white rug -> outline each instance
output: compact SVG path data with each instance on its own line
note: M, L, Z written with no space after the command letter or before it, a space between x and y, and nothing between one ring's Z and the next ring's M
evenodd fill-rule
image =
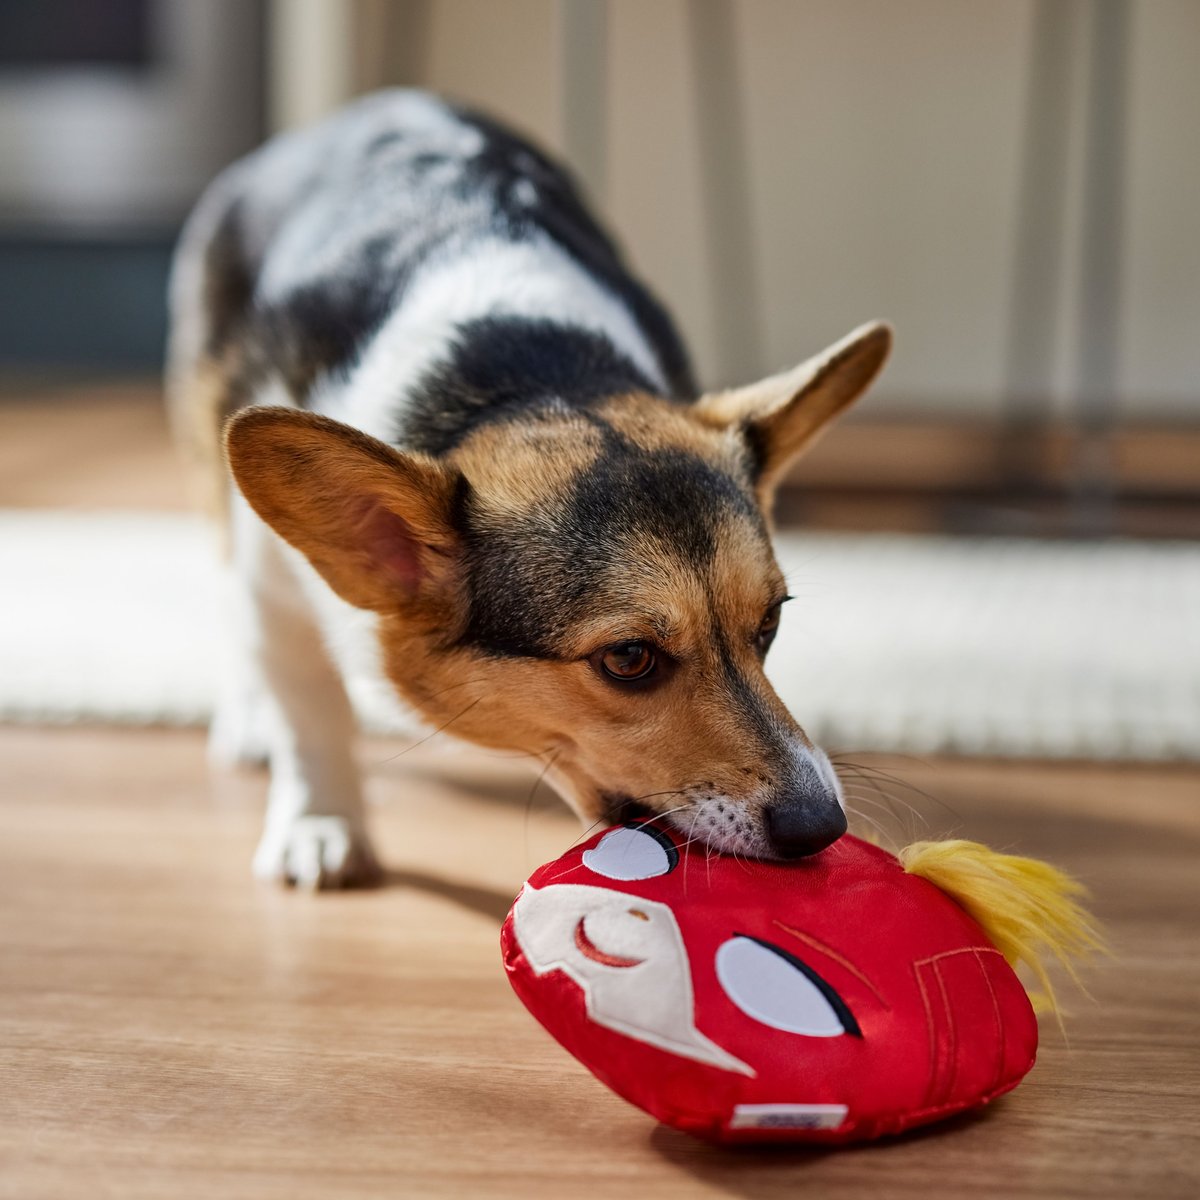
M1072 543L889 536L785 535L779 554L796 600L788 606L770 670L778 688L810 735L832 748L1058 757L1200 760L1200 546L1174 543ZM174 514L0 512L0 719L28 722L108 721L130 724L196 724L207 719L214 682L215 638L207 539L199 521Z

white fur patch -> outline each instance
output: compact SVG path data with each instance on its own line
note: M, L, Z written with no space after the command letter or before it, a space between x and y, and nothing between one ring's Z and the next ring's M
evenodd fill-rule
M345 384L328 381L314 399L314 408L384 440L394 439L403 399L430 370L449 359L459 326L471 320L488 317L514 317L551 319L606 336L657 387L667 390L655 355L626 306L545 236L513 243L497 238L482 239L465 248L454 248L454 258L433 260L420 271L404 299L367 348L360 365Z

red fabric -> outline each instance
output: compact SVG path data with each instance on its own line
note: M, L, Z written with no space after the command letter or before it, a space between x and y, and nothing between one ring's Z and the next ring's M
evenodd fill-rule
M588 1017L585 991L564 969L534 970L524 944L534 933L533 921L508 915L501 941L510 982L525 1005L563 1046L616 1092L669 1125L717 1141L847 1141L893 1133L987 1102L1015 1086L1034 1064L1038 1029L1025 990L975 922L934 885L905 873L892 855L848 835L817 857L780 865L707 855L703 847L683 848L681 837L661 829L679 855L676 867L655 877L627 881L596 874L583 859L610 831L605 831L535 872L528 881L535 892L567 883L630 896L629 918L650 923L633 899L658 902L654 920L676 921L685 949L695 1011L679 1013L680 1028L690 1027L753 1071L753 1075L671 1052L646 1034L622 1032ZM740 934L736 949L781 977L785 1002L797 959L842 1000L857 1031L822 1037L786 1031L753 1017L755 977L741 987L741 1005L717 976L717 952ZM605 972L620 972L623 994L649 972L629 946L606 946L593 929L617 929L618 914L577 926L575 947L596 986L610 986ZM807 1105L845 1105L845 1119L826 1115L808 1129ZM782 1107L735 1117L738 1105ZM767 958L745 945L767 943ZM570 900L595 894L576 889Z

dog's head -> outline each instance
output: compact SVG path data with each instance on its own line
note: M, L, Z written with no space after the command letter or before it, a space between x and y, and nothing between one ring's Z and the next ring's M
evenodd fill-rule
M838 783L827 759L784 708L762 671L787 592L767 534L772 494L787 466L874 379L890 349L890 329L872 324L787 374L685 405L643 395L613 397L582 410L550 404L484 422L441 460L401 452L335 421L278 407L251 409L231 421L226 444L237 484L260 516L308 559L343 600L377 613L382 662L395 687L433 723L485 745L530 751L547 761L548 773L585 820L620 819L655 811L717 849L764 856L796 856L820 850L846 829Z

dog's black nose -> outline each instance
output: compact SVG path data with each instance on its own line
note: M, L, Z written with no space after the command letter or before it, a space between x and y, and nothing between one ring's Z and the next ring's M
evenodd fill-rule
M791 798L776 802L765 810L765 827L772 852L783 858L799 858L816 854L833 843L847 831L847 821L844 811L831 793L827 796Z

